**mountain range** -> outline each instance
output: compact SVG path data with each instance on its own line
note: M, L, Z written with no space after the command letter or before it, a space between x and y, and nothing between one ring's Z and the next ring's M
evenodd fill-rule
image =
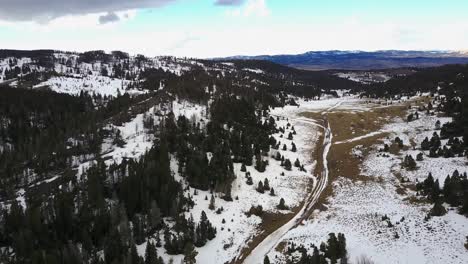
M271 55L249 56L234 56L223 59L265 60L297 68L312 70L342 69L349 70L359 70L382 69L410 67L419 67L417 68L439 66L449 64L464 64L468 63L468 51L411 51L393 50L371 51L346 51L333 50L329 51L312 51L301 54L289 55Z

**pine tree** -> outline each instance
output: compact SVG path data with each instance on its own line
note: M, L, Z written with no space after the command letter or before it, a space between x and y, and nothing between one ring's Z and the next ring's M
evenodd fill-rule
M292 167L291 161L289 159L285 159L284 164L284 168L289 171L291 171Z
M439 200L437 200L434 205L432 209L430 211L430 215L433 216L442 216L446 214L447 212L447 211L444 206L443 206Z
M256 188L257 192L262 193L264 193L264 186L262 182L263 181L259 181L258 183L257 190Z
M196 257L198 254L198 253L195 249L194 245L190 242L186 244L184 248L184 256L183 263L188 264L195 264L196 262Z
M299 168L301 165L299 160L298 157L294 163L294 166Z
M211 210L215 210L215 198L212 194L211 196L209 205L209 209Z
M418 152L417 159L415 160L419 161L423 161L424 157L423 159L423 154L421 151L419 154Z
M247 179L246 184L249 185L253 185L253 180L251 176L248 176Z
M260 172L265 172L266 168L266 162L264 161L263 160L260 154L257 154L256 158L256 162L255 169Z
M293 152L297 152L297 150L296 146L294 142L292 142L291 152L292 151Z
M288 208L285 204L285 200L282 198L281 198L278 205L277 206L278 209L281 210L287 210Z
M263 189L267 191L268 190L270 190L269 182L267 178L264 179Z
M270 194L271 196L275 196L275 192L273 186L270 190Z
M246 172L247 171L246 166L244 163L242 163L241 168L241 172Z
M264 258L263 264L270 264L270 261L268 256L266 254Z
M158 264L158 257L156 249L153 244L149 241L148 241L146 246L145 257L145 264Z

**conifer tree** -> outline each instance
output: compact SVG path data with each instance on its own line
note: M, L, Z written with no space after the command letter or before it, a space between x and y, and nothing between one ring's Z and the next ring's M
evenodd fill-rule
M262 182L263 181L259 181L258 183L257 190L256 188L257 192L262 193L264 193L264 186Z
M296 146L294 142L292 142L291 152L292 151L293 152L297 152L297 150Z
M270 190L269 182L267 178L264 179L263 189L266 190Z
M209 206L209 208L210 210L214 210L215 208L215 199L214 195L211 195Z
M148 241L146 246L145 257L145 264L158 264L158 257L157 252L155 246L150 242L152 241Z
M278 209L281 210L287 210L288 208L285 204L285 200L282 198L281 198L278 205L277 206Z

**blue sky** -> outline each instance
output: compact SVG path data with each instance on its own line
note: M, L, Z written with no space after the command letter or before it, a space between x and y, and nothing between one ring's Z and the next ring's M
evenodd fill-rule
M217 0L120 0L112 1L96 0L94 5L86 5L73 0L0 0L4 12L0 11L0 48L32 49L41 48L81 51L94 49L119 50L148 55L171 55L195 57L216 57L221 56L299 53L312 50L379 50L383 49L468 50L468 1L456 0L437 1L433 0L394 1L348 0L249 0L231 1L226 5L216 5Z

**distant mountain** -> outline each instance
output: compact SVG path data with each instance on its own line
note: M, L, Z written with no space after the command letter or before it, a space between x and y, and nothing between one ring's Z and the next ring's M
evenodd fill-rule
M387 50L371 52L361 51L345 51L333 50L331 51L313 51L295 55L283 55L239 56L230 57L227 59L260 60L268 60L280 64L302 69L315 70L335 69L358 70L381 69L408 67L431 67L449 64L468 64L468 51L411 51Z

